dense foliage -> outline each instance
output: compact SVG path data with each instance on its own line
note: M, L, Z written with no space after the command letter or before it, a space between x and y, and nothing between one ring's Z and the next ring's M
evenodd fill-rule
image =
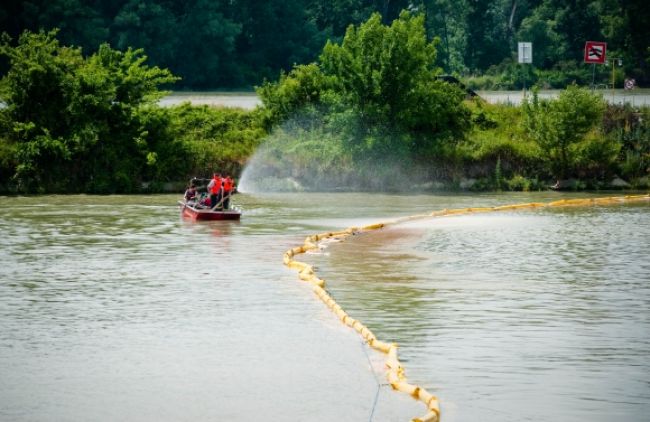
M115 50L103 43L94 54L84 57L80 48L60 45L56 31L23 34L16 43L5 36L0 44L0 54L11 65L0 83L0 192L80 192L99 193L157 191L179 188L192 176L204 176L216 169L239 177L245 163L251 162L268 188L369 190L448 189L543 189L561 179L564 188L607 188L614 179L619 187L650 187L650 108L606 105L600 96L573 84L553 100L542 100L535 94L520 106L489 105L479 98L467 99L463 90L439 77L441 69L436 66L440 42L427 40L423 14L404 12L388 26L376 14L358 26L349 26L341 42L327 42L317 62L295 66L276 81L264 83L258 90L264 106L252 111L185 104L164 109L155 102L164 93L159 89L177 80L169 70L149 66L142 50Z
M11 47L6 39L0 47L0 52L9 58L12 67L3 81L4 98L8 106L1 111L4 115L6 142L15 149L18 162L15 177L21 189L29 191L36 189L66 190L73 185L84 191L133 190L131 174L140 173L143 166L154 166L162 159L152 148L160 139L151 135L159 121L141 106L156 99L157 87L175 79L168 71L143 65L145 58L140 50L115 51L105 44L93 55L84 60L79 49L60 46L54 32L26 33L21 36L17 47Z
M478 190L491 189L524 190L545 189L559 181L559 187L566 189L597 189L631 187L641 188L650 186L650 123L645 121L650 115L650 108L634 108L629 105L606 105L601 96L584 89L571 86L556 99L546 100L538 98L536 93L520 106L504 105L493 105L477 102L472 107L473 128L457 149L462 165L460 170L465 180L471 180L469 188Z
M389 26L383 25L377 14L357 27L351 26L340 44L328 42L317 63L297 66L274 83L266 83L258 91L263 102L267 128L276 128L264 149L266 172L275 176L277 185L283 186L282 180L297 180L311 188L402 190L414 187L529 190L547 187L559 180L583 180L573 187L602 188L617 175L623 175L638 186L648 185L648 156L647 124L639 111L626 110L626 120L637 115L633 132L637 143L622 142L621 137L631 136L629 124L621 124L622 115L612 115L614 107L607 108L600 95L572 84L554 100L540 100L536 93L519 107L489 105L478 99L464 101L465 92L436 78L440 71L430 64L435 62L437 41L426 42L422 16L405 12Z
M554 175L560 178L564 178L568 175L572 163L575 159L577 144L582 141L587 133L599 125L605 108L604 99L574 85L559 94L559 98L551 101L540 100L534 91L532 101L524 100L525 126L531 138L535 140L545 154L546 158L551 164ZM615 156L618 151L613 151Z
M187 103L166 110L170 121L170 130L176 140L184 146L186 152L180 173L166 173L167 180L178 180L182 178L208 176L216 170L226 174L239 175L243 167L261 141L267 134L264 128L258 111L247 111L239 109L219 108L205 105L201 106L193 106Z
M369 20L358 27L350 26L341 44L327 43L320 58L323 72L334 79L336 92L340 93L345 102L353 107L369 126L383 125L400 130L423 135L418 141L426 142L431 135L454 137L462 135L465 125L464 112L461 102L464 96L463 92L435 78L441 71L433 66L436 56L435 42L428 42L424 32L424 16L414 16L404 11L390 26L383 25L379 14L372 15Z
M473 86L500 88L520 87L525 80L562 88L573 81L591 83L591 67L582 63L584 43L588 40L607 41L609 57L623 58L623 68L618 75L635 77L641 85L650 83L650 24L650 3L645 0L388 0L270 0L263 1L241 0L222 1L122 0L103 2L92 0L11 0L0 3L0 28L15 39L25 30L37 31L60 28L60 39L64 45L81 46L85 54L96 52L99 45L108 41L113 48L125 50L129 47L145 49L152 63L183 77L178 86L193 89L242 88L260 84L265 79L274 80L281 69L288 72L295 63L310 63L317 58L326 39L339 44L349 25L359 25L376 12L381 13L384 25L396 20L403 9L423 16L427 39L441 38L436 64L447 72L463 76L484 75L470 80ZM517 41L533 42L533 67L516 64ZM598 65L596 83L610 83L609 68Z
M465 93L459 88L437 78L441 70L433 66L436 56L436 42L427 42L424 29L424 17L404 12L390 26L382 24L380 16L376 14L357 27L350 25L341 44L327 42L318 63L297 66L277 82L264 84L258 91L264 105L268 127L284 122L283 132L288 128L304 141L310 143L320 139L329 144L325 149L336 154L341 162L354 162L356 168L368 169L374 182L370 186L386 184L385 178L376 176L379 169L410 167L414 161L417 165L428 166L428 160L438 158L440 150L462 138L469 125L469 111L463 104ZM347 173L357 170L339 168L335 179L348 180ZM294 157L299 161L305 157Z
M92 192L96 193L135 192L145 188L158 189L160 184L185 178L195 174L207 174L213 168L236 171L251 153L256 140L265 134L253 117L240 111L225 111L183 107L162 110L155 102L163 93L158 88L177 79L167 70L147 66L141 50L117 51L104 44L91 56L83 58L80 49L60 46L54 32L24 33L14 48L6 37L0 45L0 53L9 59L12 68L2 80L0 95L6 106L0 109L0 186L4 191L39 192Z

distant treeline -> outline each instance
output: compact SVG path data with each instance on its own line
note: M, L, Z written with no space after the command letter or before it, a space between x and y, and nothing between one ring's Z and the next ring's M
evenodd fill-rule
M340 43L348 25L364 23L374 12L380 12L384 25L392 22L404 10L423 15L428 40L439 39L436 65L447 72L467 78L473 87L498 88L518 88L525 82L562 88L573 81L591 83L591 67L582 63L583 48L587 39L608 42L608 57L622 59L622 68L618 69L618 77L634 77L641 86L650 83L650 3L646 0L392 0L190 0L184 1L162 0L34 0L30 1L8 0L0 3L0 30L7 33L15 40L24 31L60 29L58 37L62 44L83 47L83 55L91 55L105 42L115 49L144 48L149 58L149 63L167 69L183 79L174 87L199 90L248 88L276 78L281 70L288 71L295 63L308 63L316 60L326 40ZM515 62L517 41L533 42L533 66L522 67ZM611 82L610 67L597 66L597 83ZM5 73L8 68L7 62L0 64L0 73Z

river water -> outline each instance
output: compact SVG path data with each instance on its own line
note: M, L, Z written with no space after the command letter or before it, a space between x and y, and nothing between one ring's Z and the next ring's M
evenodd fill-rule
M193 223L179 219L175 196L56 196L0 199L0 420L35 421L177 421L216 420L403 421L424 414L424 406L401 393L392 392L383 379L381 359L336 319L296 275L282 265L282 253L311 234L443 209L561 199L562 193L435 195L332 194L241 194L234 201L244 210L241 222ZM315 264L333 297L348 313L364 322L381 340L397 342L408 379L439 395L444 421L644 421L650 411L650 205L646 202L639 204L533 210L417 220L348 238L304 259Z

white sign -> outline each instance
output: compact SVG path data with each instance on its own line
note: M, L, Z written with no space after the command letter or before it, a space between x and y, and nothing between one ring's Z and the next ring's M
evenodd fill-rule
M518 63L532 63L532 42L518 42Z

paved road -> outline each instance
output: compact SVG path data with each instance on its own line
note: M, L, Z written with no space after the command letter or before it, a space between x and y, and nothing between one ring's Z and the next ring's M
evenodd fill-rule
M185 102L189 102L194 105L208 105L230 107L234 107L246 109L252 109L262 103L254 92L223 93L221 92L175 92L160 100L160 104L164 106L171 106L180 104Z
M650 106L650 90L646 89L637 89L632 91L618 90L597 90L596 92L600 93L607 102L620 104L624 103L628 103L634 106L639 106L643 105ZM476 91L480 96L491 103L505 103L520 104L524 95L524 91ZM562 90L546 90L539 93L539 98L556 98ZM530 91L527 91L527 95L530 95Z
M195 105L205 104L209 105L229 107L235 107L247 109L252 109L261 104L260 100L255 93L249 92L230 93L212 92L175 92L161 100L160 104L164 106L178 105L184 102L189 102ZM650 106L650 89L637 89L632 91L618 90L598 90L597 92L601 93L606 101L613 103L628 103L634 106L638 106L643 105ZM476 91L480 96L491 103L505 103L520 104L524 95L524 91ZM555 98L562 90L546 90L539 93L540 98ZM530 96L530 90L526 92Z

